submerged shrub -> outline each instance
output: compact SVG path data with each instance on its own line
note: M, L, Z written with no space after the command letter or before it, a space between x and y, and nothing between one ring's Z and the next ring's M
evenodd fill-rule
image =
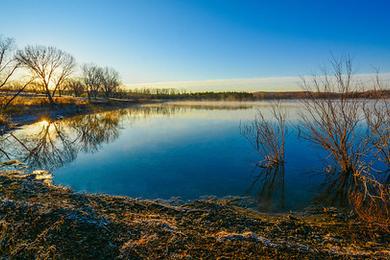
M258 110L257 114L253 122L246 125L241 125L241 134L246 137L256 150L263 158L259 163L258 166L262 168L271 168L285 163L285 138L287 130L286 121L286 111L282 108L280 103L273 103L270 110L272 118L270 119L266 119L262 111Z
M326 71L322 76L314 76L310 81L303 79L303 85L308 94L306 98L302 100L305 109L301 115L301 136L307 140L319 146L329 153L329 157L338 167L337 173L341 179L351 179L347 187L343 187L346 192L346 196L350 205L362 220L382 225L389 226L389 186L384 175L389 174L388 154L389 148L388 144L389 134L388 122L389 112L378 108L377 103L370 107L368 99L358 99L358 93L365 88L359 81L354 80L351 59L333 59L332 64L332 75L328 75ZM334 97L323 93L338 93ZM364 133L363 128L368 128L367 134ZM383 166L378 168L378 163ZM337 190L337 185L332 188ZM387 99L383 102L387 104Z

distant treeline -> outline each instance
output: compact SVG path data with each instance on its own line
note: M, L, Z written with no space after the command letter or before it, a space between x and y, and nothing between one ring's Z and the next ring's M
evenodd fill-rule
M295 91L275 92L235 92L231 91L227 92L214 92L210 91L204 92L191 92L184 90L180 90L172 88L163 88L159 89L155 88L131 89L123 88L123 87L110 94L110 98L127 99L151 99L174 100L200 100L223 101L255 101L259 100L288 99L321 98L338 98L344 94L328 92ZM351 92L346 96L349 98L371 98L386 97L390 98L390 90L368 90L370 91ZM81 87L75 91L71 88L65 88L61 90L60 95L83 97L88 97L88 93ZM45 95L44 91L40 91L40 88L32 87L33 88L28 88L20 95ZM17 88L9 87L2 89L1 95L6 95L15 92ZM104 96L103 94L98 96Z
M213 92L209 91L207 92L190 92L183 90L171 89L140 89L122 90L124 91L117 94L122 94L122 97L126 98L153 99L163 99L186 100L219 100L234 101L255 100L253 93L245 92Z
M115 95L118 98L154 99L190 100L210 100L233 101L252 101L261 100L284 99L288 99L319 98L338 98L342 95L346 95L345 93L322 92L300 91L270 92L214 92L210 91L204 92L188 92L184 90L179 90L170 88L168 89L150 89L146 88L144 89L119 89ZM371 90L367 91L363 91L349 92L346 97L350 98L367 98L390 97L390 90Z

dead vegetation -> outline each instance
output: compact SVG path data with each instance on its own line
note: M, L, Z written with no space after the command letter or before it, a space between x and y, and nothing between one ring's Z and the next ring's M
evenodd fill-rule
M2 113L0 113L0 125L3 125L8 126L10 122L8 116Z
M254 121L248 124L244 124L240 126L241 134L246 137L263 159L258 164L259 167L264 168L272 168L284 164L285 160L285 141L287 130L286 121L287 113L280 103L281 102L272 102L270 110L271 117L267 118L263 111L258 110Z
M48 105L50 104L47 99L46 97L41 96L17 96L13 101L13 106L25 106L29 107L36 106L43 106ZM88 103L85 99L68 96L64 96L62 97L55 97L53 98L54 102L58 105L85 105Z
M168 203L100 195L76 194L67 189L45 184L37 180L35 175L22 176L17 172L0 174L0 254L7 258L74 258L77 254L79 258L105 259L109 258L134 259L233 258L237 259L278 258L300 259L307 258L328 258L371 257L386 259L390 256L388 235L380 228L370 228L336 209L326 209L305 215L264 215L235 206L234 200L203 200L175 206Z
M300 128L301 136L319 146L328 152L330 161L334 166L335 171L341 179L351 180L348 186L334 186L332 189L343 188L339 191L333 190L337 193L345 193L355 213L368 223L378 224L388 229L390 223L390 189L388 180L389 176L389 145L388 141L390 137L389 130L389 109L388 100L378 98L370 102L365 99L351 99L350 97L364 90L367 83L360 82L354 79L351 59L332 59L330 76L326 70L321 76L314 76L309 80L303 79L303 88L308 91L308 97L301 100L305 108L301 116ZM338 98L318 98L320 93L338 93ZM377 90L382 91L377 87L373 89L373 94ZM375 84L379 85L379 80L375 79Z
M372 100L355 98L366 89L368 83L355 80L353 72L351 59L349 57L331 60L331 73L326 70L320 76L315 75L309 79L303 78L303 85L306 95L301 101L304 107L300 115L299 136L317 145L328 153L327 159L329 163L327 175L333 179L330 186L326 187L324 196L319 196L328 203L344 207L351 207L360 218L370 224L380 225L387 230L390 226L390 188L389 184L390 176L390 150L389 146L390 134L390 109L388 97L382 95L386 89L378 76L373 80L374 84L370 89ZM255 120L251 123L240 127L242 133L254 146L264 159L257 165L264 169L261 174L264 180L263 194L259 196L261 200L269 199L263 203L265 207L272 199L276 177L276 173L280 172L280 179L283 181L285 156L286 112L281 108L280 103L274 103L271 108L270 118L266 118L265 111L259 110ZM325 93L336 93L329 96ZM329 194L336 194L332 198Z

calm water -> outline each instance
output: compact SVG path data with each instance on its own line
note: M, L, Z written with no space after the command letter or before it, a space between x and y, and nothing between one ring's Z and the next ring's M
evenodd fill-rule
M10 159L17 159L27 164L31 169L46 169L54 172L54 183L69 186L76 191L113 194L152 199L170 199L177 196L184 200L196 199L203 196L214 196L218 197L235 196L248 197L253 206L261 210L275 211L298 210L310 205L319 194L324 182L321 172L325 165L320 150L298 137L296 127L300 106L298 102L288 102L284 103L289 115L289 130L286 146L286 162L285 169L280 169L276 172L265 172L255 166L261 158L248 141L240 133L240 124L248 123L255 117L257 110L267 111L269 103L251 103L184 103L151 105L90 115L77 116L73 118L49 122L43 119L39 122L22 128L2 137L1 147ZM1 160L8 160L3 152Z

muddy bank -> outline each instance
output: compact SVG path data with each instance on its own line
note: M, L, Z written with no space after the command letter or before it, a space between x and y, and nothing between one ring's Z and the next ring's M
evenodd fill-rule
M274 216L258 213L236 206L229 200L202 200L180 205L121 197L74 193L68 189L51 185L49 176L39 173L35 175L22 175L18 172L1 172L0 177L0 253L3 257L41 258L77 258L106 259L115 257L125 259L182 259L217 258L252 259L263 257L296 258L331 257L338 258L367 256L386 259L390 257L389 246L389 236L385 231L362 224L353 218L335 210L329 210L307 214L283 215Z

